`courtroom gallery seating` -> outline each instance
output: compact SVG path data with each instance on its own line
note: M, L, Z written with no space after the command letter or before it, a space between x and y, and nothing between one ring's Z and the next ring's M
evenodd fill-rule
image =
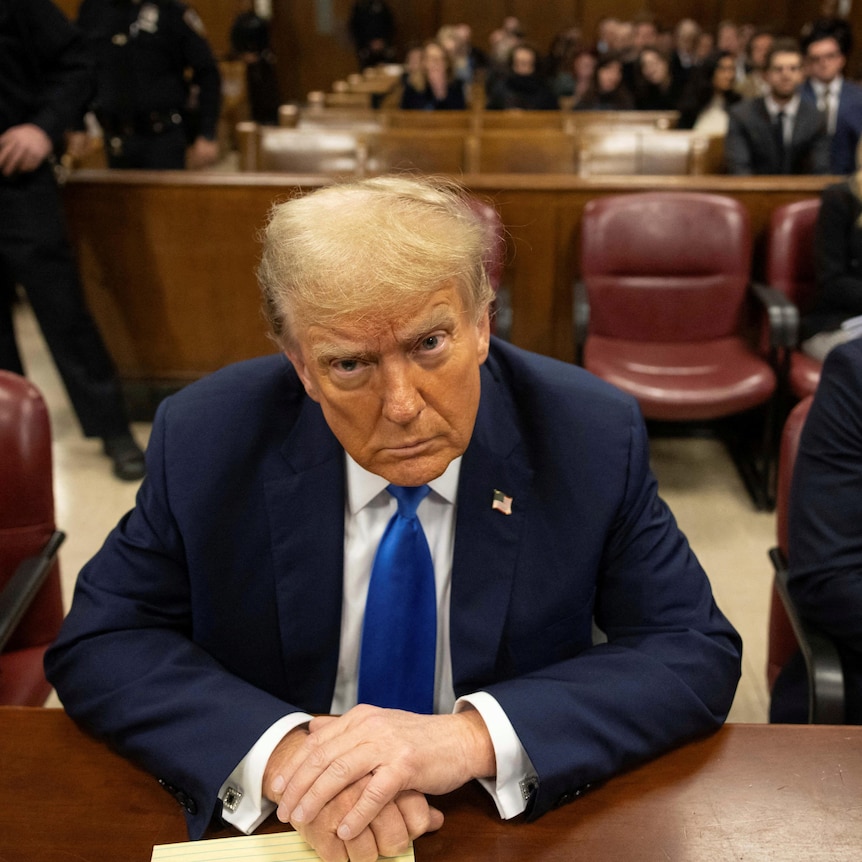
M664 423L719 423L757 507L772 506L773 444L777 382L776 363L763 360L746 332L747 314L756 296L750 285L752 239L748 212L738 201L718 194L670 191L613 195L590 201L584 209L581 234L581 282L575 287L576 342L584 367L636 397L647 420Z
M788 511L792 475L801 433L814 396L807 396L795 406L788 416L782 434L777 483L776 525L777 545L768 552L774 568L774 577L768 626L768 642L767 677L768 687L771 693L783 667L801 650L808 678L808 723L842 724L845 720L843 673L838 652L834 644L826 635L802 620L787 587L789 534L788 529Z
M58 633L63 616L60 577L56 554L64 535L55 529L51 437L47 407L39 391L26 379L10 372L0 371L0 705L42 706L51 691L42 668L44 653Z
M814 302L816 287L814 256L814 236L820 201L819 197L798 201L777 207L772 212L768 229L765 277L768 284L783 293L797 308L799 317L810 311ZM790 392L795 399L801 399L814 392L819 381L822 363L796 349L792 349L788 357L787 382Z

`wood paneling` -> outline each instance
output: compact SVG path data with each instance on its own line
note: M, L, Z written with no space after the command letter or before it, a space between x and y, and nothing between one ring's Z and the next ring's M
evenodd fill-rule
M260 313L254 272L259 252L256 236L273 201L311 190L329 181L319 176L191 174L144 172L80 171L66 185L63 194L88 300L124 380L183 383L237 360L272 351ZM512 310L511 340L522 347L570 361L574 358L571 310L572 282L579 269L578 239L583 206L596 196L658 188L706 190L730 195L742 201L750 212L756 244L761 245L771 211L780 204L818 195L830 177L757 178L711 177L575 177L568 175L488 175L465 175L466 187L496 204L508 232L508 253L503 282Z

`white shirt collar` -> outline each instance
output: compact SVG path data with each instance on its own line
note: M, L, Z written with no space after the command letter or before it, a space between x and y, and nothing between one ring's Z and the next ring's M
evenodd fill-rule
M797 112L800 101L800 95L797 92L785 105L781 106L769 95L765 95L765 102L768 113L773 120L777 114L782 110L786 118L794 118Z
M390 483L383 477L365 470L345 451L346 467L347 501L350 513L354 515L384 491ZM428 483L432 490L448 502L455 504L457 497L457 489L459 478L462 455L450 462L442 475Z

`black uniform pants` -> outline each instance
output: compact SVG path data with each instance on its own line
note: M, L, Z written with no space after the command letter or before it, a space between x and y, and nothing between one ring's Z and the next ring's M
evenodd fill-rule
M12 300L16 283L23 286L85 435L89 437L106 437L126 432L128 421L113 363L85 303L77 269L67 237L63 209L51 166L46 163L36 171L11 178L0 177L0 368L23 374L24 370L15 340L12 316Z

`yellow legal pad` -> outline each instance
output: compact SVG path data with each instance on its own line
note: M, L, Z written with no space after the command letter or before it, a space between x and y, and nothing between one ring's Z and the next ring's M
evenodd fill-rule
M255 835L158 845L154 847L151 862L313 862L321 858L301 837L296 831L261 835ZM396 862L415 862L412 844L407 852L396 857L385 857Z

